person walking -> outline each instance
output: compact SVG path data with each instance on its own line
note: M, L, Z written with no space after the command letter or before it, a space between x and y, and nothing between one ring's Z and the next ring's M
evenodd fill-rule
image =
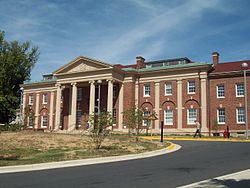
M201 138L201 127L200 123L196 120L194 121L196 126L196 131L194 137L195 138L198 133L200 138Z

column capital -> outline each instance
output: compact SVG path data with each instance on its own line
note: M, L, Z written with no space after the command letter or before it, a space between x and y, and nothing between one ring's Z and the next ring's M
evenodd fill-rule
M36 93L37 96L41 95L39 94L41 93Z
M95 84L95 80L92 80L88 82L91 84Z
M154 82L155 84L155 86L159 86L160 84L159 80L158 82Z
M71 84L72 86L76 86L77 84L77 82L72 82Z
M61 87L61 84L60 83L56 83L55 86L57 87Z
M108 79L105 81L113 83L116 81L113 79Z

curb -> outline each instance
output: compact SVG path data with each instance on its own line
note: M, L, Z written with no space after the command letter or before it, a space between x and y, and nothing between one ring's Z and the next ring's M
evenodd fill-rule
M7 173L25 172L30 171L44 170L61 168L70 167L82 166L86 165L97 164L106 163L117 162L122 161L139 159L152 157L161 155L174 152L182 148L180 147L182 146L175 144L171 143L167 148L164 148L160 150L153 151L137 154L132 154L120 156L116 156L97 158L84 159L76 160L65 161L55 162L45 163L26 165L10 166L4 167L0 167L0 174Z

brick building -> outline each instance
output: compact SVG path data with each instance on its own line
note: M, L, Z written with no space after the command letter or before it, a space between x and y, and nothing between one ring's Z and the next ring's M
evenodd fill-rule
M27 108L34 113L34 116L25 118L24 124L31 128L40 129L59 130L59 129L71 131L86 125L90 113L104 110L110 111L115 119L114 130L121 131L127 131L127 127L123 126L123 119L122 112L126 109L134 105L145 108L144 115L147 116L155 112L159 118L152 123L152 131L156 133L160 133L160 125L162 121L164 125L164 132L167 134L183 134L192 133L196 130L194 120L198 120L201 124L203 133L223 132L226 126L230 127L231 132L238 133L245 133L244 89L243 80L243 72L241 67L242 61L223 63L219 63L219 55L216 51L213 55L213 63L211 64L204 62L193 62L187 58L182 58L153 61L147 61L142 57L136 57L136 63L131 65L124 66L119 64L112 65L100 61L85 57L79 57L65 65L51 74L43 76L43 80L39 82L26 82L22 85L23 89L23 102L22 113L27 115ZM250 88L248 87L248 97L250 97ZM250 83L249 74L247 78L247 83ZM249 64L250 69L250 61L243 61ZM142 126L146 126L146 122L143 122Z

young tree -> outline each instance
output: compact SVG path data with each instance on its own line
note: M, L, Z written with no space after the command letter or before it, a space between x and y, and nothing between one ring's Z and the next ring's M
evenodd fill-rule
M129 108L123 112L124 118L124 125L128 127L128 132L129 136L131 135L131 131L135 131L136 135L136 141L140 140L139 139L139 135L142 128L142 123L144 118L143 115L144 110L141 108L136 107L132 107L130 108Z
M19 106L20 94L20 89L19 85L25 81L30 79L30 73L33 66L37 62L39 53L37 47L33 47L30 49L30 42L19 43L18 41L13 41L9 42L4 39L4 32L0 30L0 123L8 123L15 115L15 111Z
M90 137L94 143L96 149L100 149L101 145L104 140L110 133L110 132L109 128L113 126L113 120L112 116L110 112L100 112L99 114L97 113L93 113L90 117L90 125L91 123L90 130Z

